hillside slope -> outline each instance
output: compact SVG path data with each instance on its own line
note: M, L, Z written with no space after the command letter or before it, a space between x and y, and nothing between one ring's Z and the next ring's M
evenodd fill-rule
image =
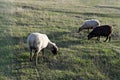
M120 0L96 0L92 1L80 0L4 0L0 0L0 26L1 24L0 31L0 62L0 80L120 80L120 24ZM58 55L54 56L49 50L45 49L45 57L43 60L40 52L39 57L38 67L34 66L34 61L32 62L29 61L29 52L26 46L26 39L28 35L33 32L38 32L47 34L51 41L55 42L59 48ZM83 21L88 19L97 19L101 21L101 25L106 24L113 25L113 31L112 38L111 42L102 42L106 38L102 37L101 42L96 41L96 37L90 40L87 40L87 36L88 34L87 30L84 30L79 33L76 33L78 29L83 22Z

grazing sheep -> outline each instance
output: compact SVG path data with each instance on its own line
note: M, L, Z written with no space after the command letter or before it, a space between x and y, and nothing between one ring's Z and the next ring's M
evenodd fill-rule
M88 40L92 38L93 37L97 37L97 40L101 41L100 40L100 36L105 36L106 38L107 39L103 42L105 42L109 39L110 42L112 30L112 27L108 25L103 25L98 27L97 27L92 30L94 31L91 31L88 35Z
M86 20L80 28L79 27L78 33L84 29L88 29L89 32L89 29L92 29L98 26L100 26L100 21L98 20L92 19L90 20Z
M30 61L32 61L32 53L34 49L34 54L36 62L35 65L37 65L37 62L38 54L41 50L43 55L44 53L44 49L47 48L51 50L51 51L54 55L57 54L58 48L55 43L51 42L47 36L46 34L36 33L32 33L28 36L27 41L27 45L30 51Z

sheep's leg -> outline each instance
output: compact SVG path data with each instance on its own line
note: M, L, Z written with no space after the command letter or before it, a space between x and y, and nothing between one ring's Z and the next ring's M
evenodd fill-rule
M44 55L44 49L40 50L42 51L42 62L44 58L45 58Z
M97 40L100 41L100 36L99 37L98 35Z
M38 60L38 56L39 50L35 50L35 65L37 65Z
M79 31L78 29L77 33L81 32Z
M90 32L90 29L88 27L88 32Z
M111 40L111 36L109 36L109 43Z
M30 61L32 61L32 49L30 49Z
M44 56L44 49L40 50L42 51L42 56Z
M106 42L107 41L109 37L107 35L106 40L103 41Z

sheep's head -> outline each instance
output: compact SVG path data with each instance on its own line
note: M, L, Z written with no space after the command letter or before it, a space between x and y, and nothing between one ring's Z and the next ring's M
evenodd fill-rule
M53 46L51 50L54 55L56 55L58 51L58 50L57 46Z
M77 32L78 33L83 30L81 27L80 27Z
M87 36L88 38L89 41L92 37L96 37L95 36L90 34Z
M55 43L49 42L48 47L48 49L49 47L51 51L55 56L57 54L58 50L58 48Z

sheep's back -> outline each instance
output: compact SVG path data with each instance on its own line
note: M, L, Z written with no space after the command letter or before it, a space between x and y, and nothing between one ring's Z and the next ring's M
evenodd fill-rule
M92 32L91 34L94 34L103 36L107 36L111 34L112 32L112 27L108 25L104 25L102 26L96 27Z
M48 38L45 34L35 33L31 33L33 34L30 34L27 40L28 47L39 48L45 48L48 44L49 39Z
M90 27L96 27L100 25L100 22L97 20L86 20L83 25L83 27L87 27L85 28Z

